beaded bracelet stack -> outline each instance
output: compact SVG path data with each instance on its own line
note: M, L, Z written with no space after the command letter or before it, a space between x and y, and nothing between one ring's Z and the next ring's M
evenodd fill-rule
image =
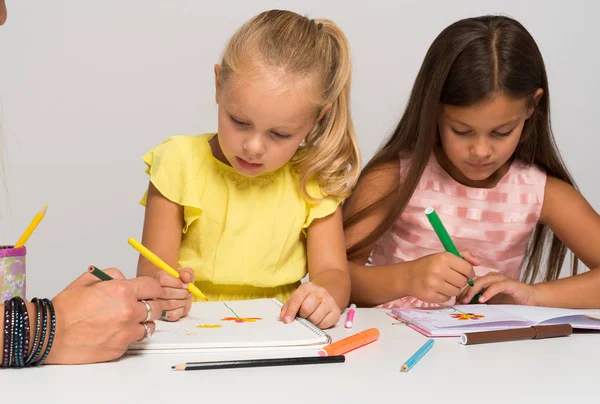
M55 334L56 320L53 304L49 299L31 299L36 307L36 328L30 350L30 328L29 315L24 300L18 296L4 302L4 342L1 367L21 367L41 365L46 359L51 349ZM44 351L43 350L47 335L48 335L46 347Z

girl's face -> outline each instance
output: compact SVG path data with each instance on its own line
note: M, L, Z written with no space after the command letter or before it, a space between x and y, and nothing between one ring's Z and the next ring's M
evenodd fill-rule
M219 65L215 67L216 84L216 99L218 106L218 135L210 142L215 157L247 177L254 177L277 170L291 160L299 146L320 118L313 102L315 90L309 85L309 81L287 82L281 83L285 76L280 80L266 80L270 73L261 73L249 75L233 72L223 86L219 86Z
M495 186L508 170L510 166L510 160L519 143L525 122L531 115L543 92L541 88L534 94L534 103L529 98L515 99L500 93L480 104L466 107L443 105L441 113L438 119L438 126L443 152L437 155L438 161L454 179L465 185L480 188L490 188Z

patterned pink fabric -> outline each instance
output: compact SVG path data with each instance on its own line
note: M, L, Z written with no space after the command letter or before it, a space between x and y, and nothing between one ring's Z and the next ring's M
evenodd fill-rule
M475 268L476 276L482 276L490 272L499 272L514 279L520 279L521 268L528 243L540 216L546 181L546 174L536 166L530 166L515 160L508 171L495 187L489 189L469 187L456 182L439 164L433 154L407 207L391 228L375 244L371 257L373 265L384 265L413 260L444 250L424 213L426 207L433 207L459 250L468 250L481 261L481 265ZM427 303L408 296L379 306L384 308L399 307L434 307L454 304L454 299L444 304ZM401 164L403 172L406 164Z

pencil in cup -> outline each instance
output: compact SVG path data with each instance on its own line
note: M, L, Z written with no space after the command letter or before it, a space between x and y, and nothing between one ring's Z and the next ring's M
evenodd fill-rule
M160 269L165 271L174 277L178 279L180 278L180 274L148 249L136 240L133 238L128 239L128 243L142 255ZM204 300L204 301L208 301L207 297L191 282L187 283L187 289L194 295Z
M107 274L103 271L94 266L88 266L88 271L99 279L103 281L113 280L114 278Z
M462 258L458 250L454 244L451 238L433 207L429 207L424 211L436 234L440 240L446 251L458 257ZM478 294L473 297L470 303L474 304L479 302L479 298L482 294ZM468 280L468 286L474 286L473 280Z
M182 363L171 368L180 371L217 369L236 368L258 367L273 366L306 365L314 364L341 363L345 362L345 356L339 355L337 356L328 356L324 357L320 356L301 357L281 358L259 359L239 360Z
M407 372L414 367L415 364L431 349L434 344L434 339L429 339L426 343L413 354L401 367L401 372Z
M373 342L379 338L380 333L377 328L371 328L330 344L319 350L319 356L333 356L342 355L348 352Z
M31 235L35 230L41 221L44 217L46 213L48 207L47 205L36 214L22 235L16 243L15 242L14 248L19 248L23 247Z

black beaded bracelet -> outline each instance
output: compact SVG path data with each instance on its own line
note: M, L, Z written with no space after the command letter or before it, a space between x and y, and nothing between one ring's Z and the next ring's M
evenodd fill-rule
M4 301L4 339L3 354L2 367L10 367L10 340L12 333L10 326L11 312L12 305L12 301Z
M43 301L48 308L50 312L50 328L48 341L46 349L41 359L36 363L39 365L43 364L50 352L54 338L55 334L56 326L56 320L55 311L52 302L48 299L43 299Z
M43 299L33 298L32 302L40 303L39 310L38 308L38 313L41 313L41 322L42 324L40 328L41 330L40 341L38 346L36 349L30 365L34 366L38 364L38 361L36 361L40 354L44 344L46 334L47 326L47 314L46 307L44 303Z
M31 299L37 308L35 334L33 338L31 350L29 350L30 332L29 315L25 301L18 296L4 302L4 342L0 366L5 367L19 367L41 365L47 358L51 350L56 330L56 316L54 307L50 299ZM48 339L45 350L41 353L46 339L48 333ZM50 328L48 331L48 323Z
M29 346L29 331L30 333L29 318L27 308L24 300L19 297L15 297L12 299L13 303L13 310L15 313L15 327L13 330L13 339L15 347L14 360L15 367L21 367L25 366L26 359Z
M13 360L14 366L19 367L23 367L22 360L24 328L23 319L23 309L20 304L19 298L13 298L13 310L15 318L15 322L13 330L13 336L12 338L14 346L14 353Z
M32 301L36 306L36 329L32 346L29 355L26 360L25 366L30 366L34 361L36 352L40 343L41 328L42 320L42 313L41 304L38 299L33 299Z
M11 301L11 314L10 312L11 321L10 328L11 332L9 333L10 337L9 358L8 367L13 366L14 362L13 358L15 339L14 340L15 318L15 306L14 301Z
M21 305L23 309L24 333L23 344L24 342L24 348L22 356L22 366L26 366L26 361L28 354L30 338L30 330L29 315L25 301L22 299L20 299Z

